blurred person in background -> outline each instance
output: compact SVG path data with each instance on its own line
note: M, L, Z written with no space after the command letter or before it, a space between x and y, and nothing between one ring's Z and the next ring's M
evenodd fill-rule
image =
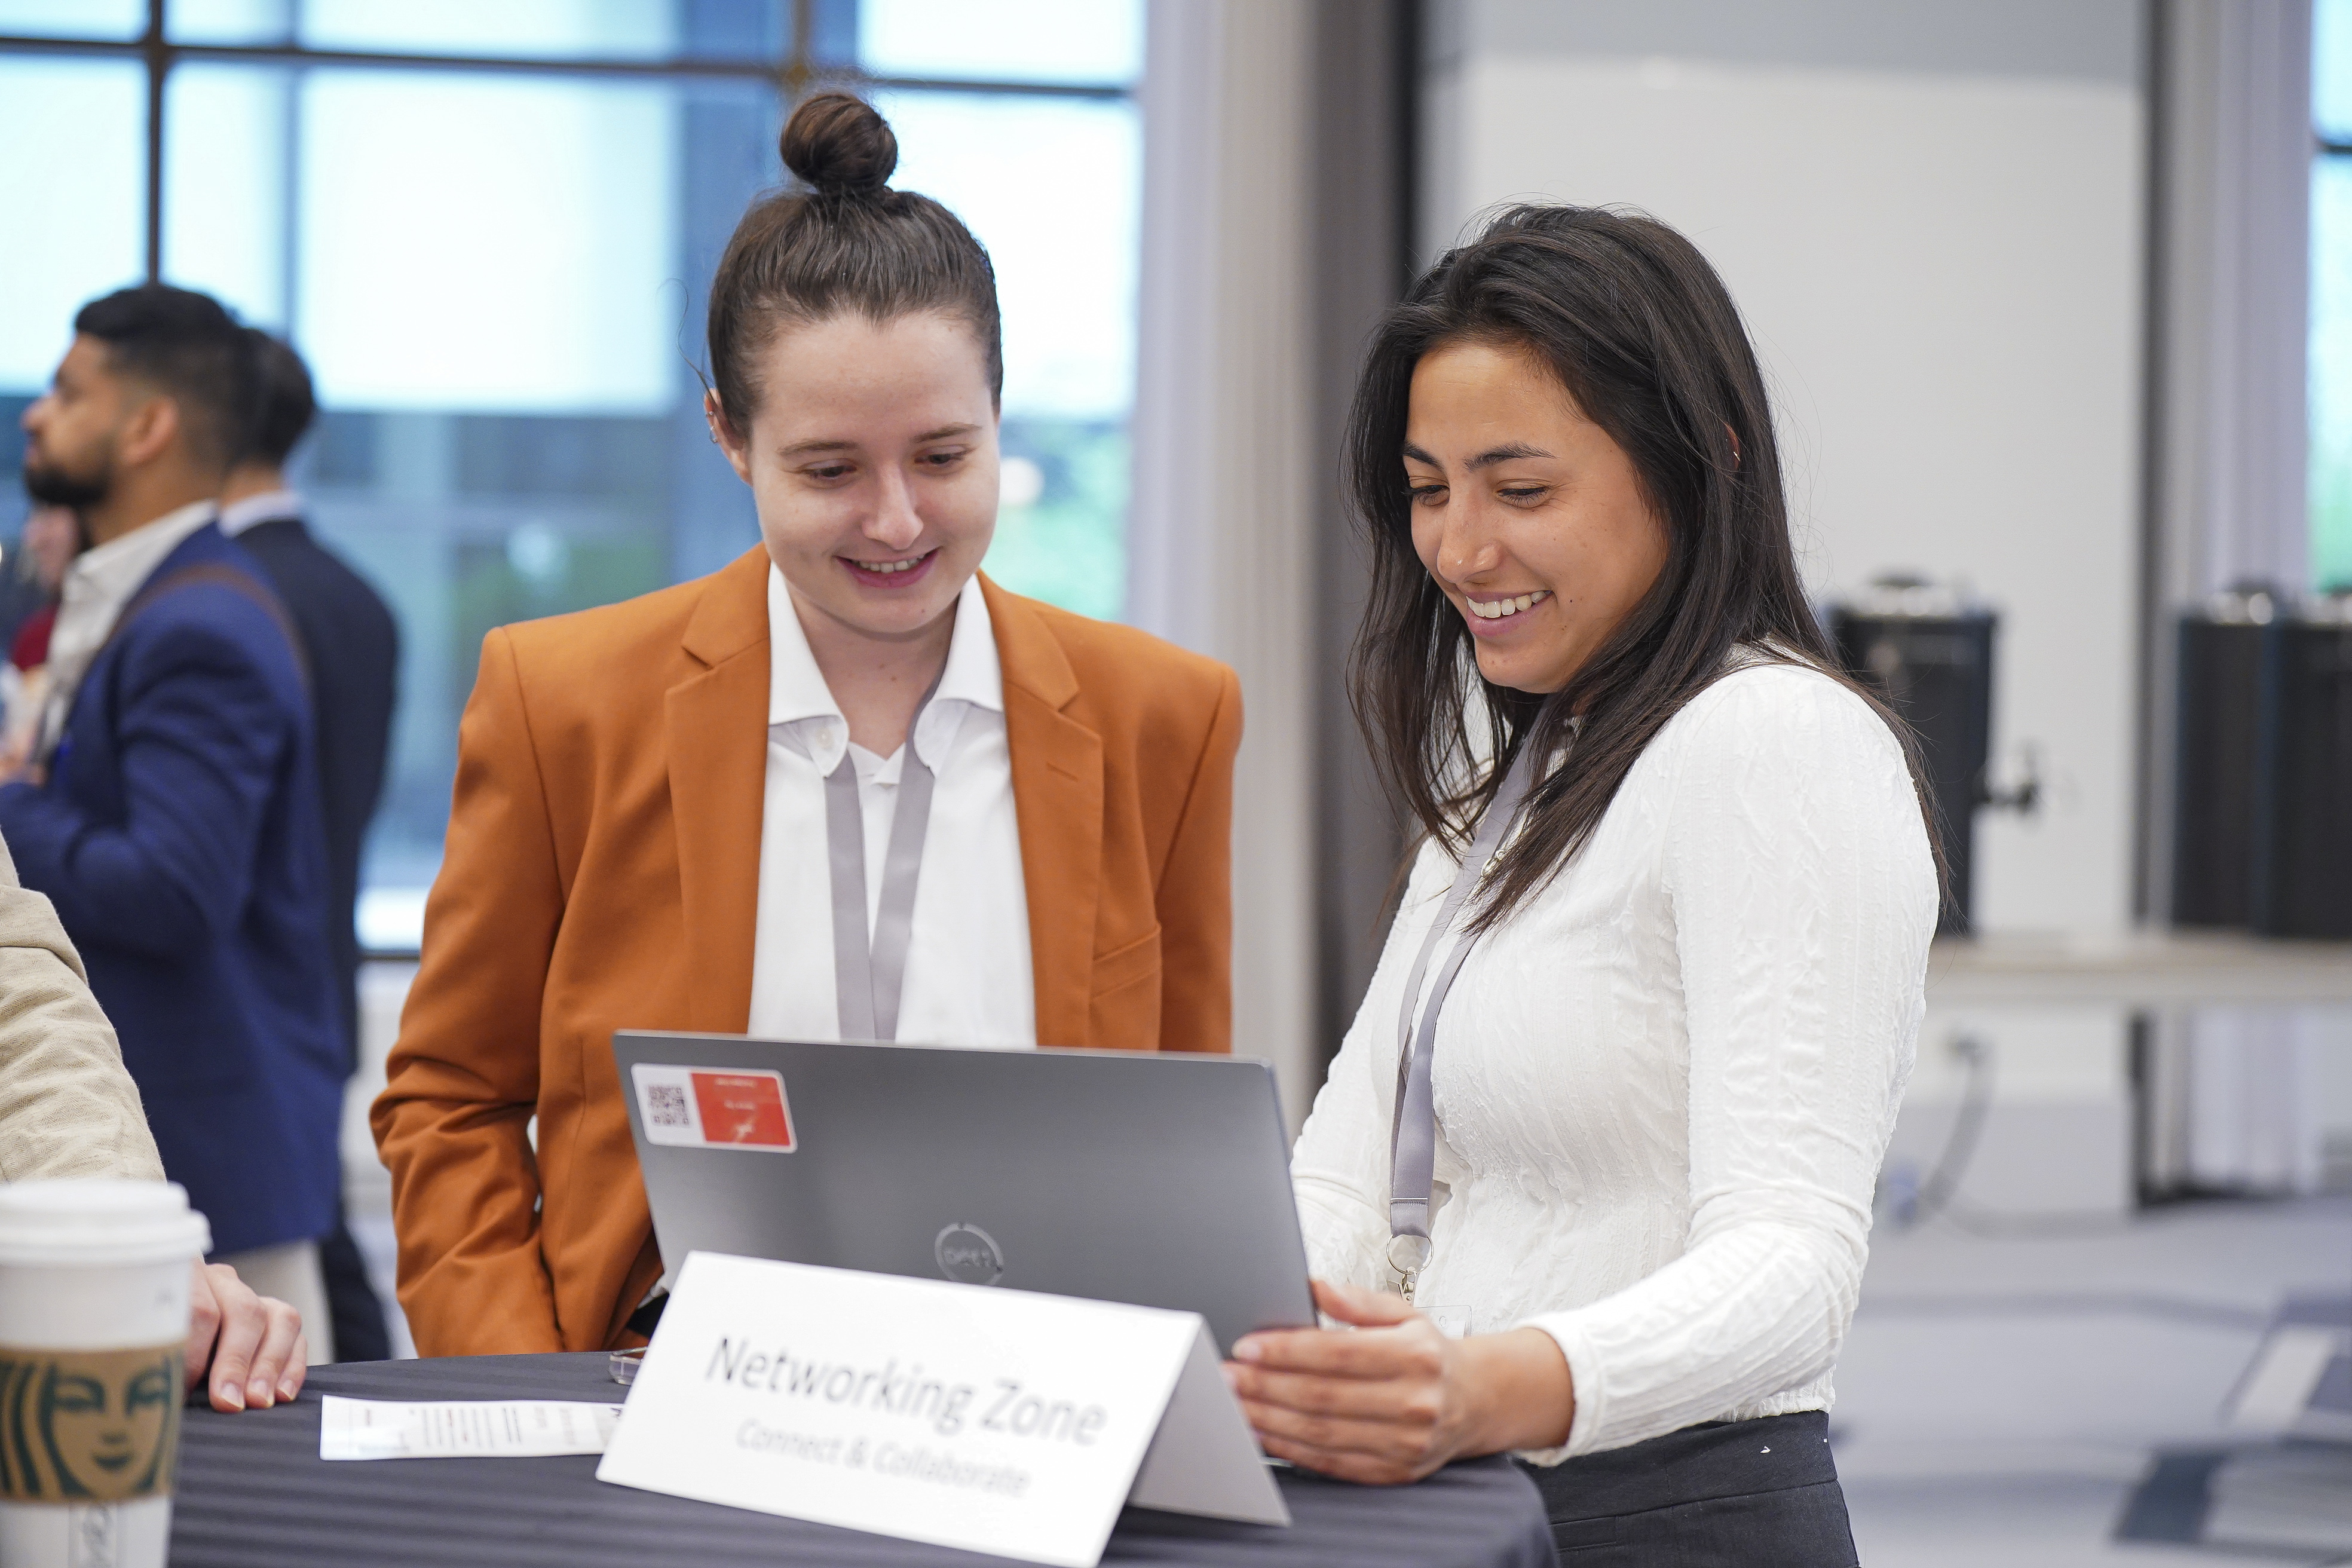
M0 574L0 647L11 647L26 624L44 608L55 605L58 578L47 575L49 552L43 549L43 541L65 540L65 563L83 546L79 521L69 510L33 503L28 507L16 546L12 547Z
M404 1308L425 1354L545 1352L617 1346L651 1331L662 1272L611 1045L618 1027L752 1033L765 1037L1220 1052L1230 1049L1230 801L1242 703L1232 670L1129 627L1092 621L1003 591L978 573L998 517L1001 321L992 263L958 217L925 195L887 187L898 143L879 114L849 95L822 92L799 104L782 132L782 159L803 184L748 211L716 272L709 315L711 437L751 490L764 542L712 575L626 603L491 632L464 721L446 859L428 902L422 957L373 1124L394 1180ZM870 942L876 899L904 942Z
M0 766L11 771L23 767L36 742L48 689L47 660L63 578L84 544L80 521L68 507L36 504L27 515L9 585L25 591L24 603L31 605L8 636L8 659L0 668Z
M219 528L257 561L294 621L309 669L329 877L331 930L344 1040L352 1052L345 1073L357 1067L359 949L355 919L363 840L382 792L395 700L399 636L392 613L369 584L310 533L303 497L289 488L284 466L315 418L317 407L309 370L292 347L257 329L246 329L261 380L261 399L247 450L230 472L222 491ZM339 1360L388 1360L391 1351L383 1309L339 1209L336 1226L320 1243Z
M332 1355L317 1243L336 1226L337 1140L347 1053L338 1005L310 709L298 633L257 566L215 526L216 495L250 440L259 372L245 331L209 297L153 283L90 302L47 392L26 411L25 484L35 500L76 510L91 543L68 574L48 656L52 687L33 755L0 794L0 826L26 886L47 895L82 956L144 1102L165 1170L209 1220L220 1260L301 1312L320 1360Z
M165 1175L137 1088L124 1069L115 1033L91 994L83 963L47 899L21 886L5 844L0 842L0 1183L71 1179L162 1180ZM308 1347L299 1314L287 1303L257 1295L229 1265L198 1263L194 1269L185 1365L189 1389L204 1384L212 1407L227 1413L294 1399L305 1381Z

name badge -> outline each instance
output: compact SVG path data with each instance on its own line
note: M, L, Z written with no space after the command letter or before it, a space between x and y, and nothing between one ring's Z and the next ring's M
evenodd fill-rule
M1195 1314L698 1252L688 1257L597 1474L607 1482L907 1539L1069 1568L1096 1568L1123 1503L1263 1524L1287 1525L1289 1513L1223 1375L1206 1327Z

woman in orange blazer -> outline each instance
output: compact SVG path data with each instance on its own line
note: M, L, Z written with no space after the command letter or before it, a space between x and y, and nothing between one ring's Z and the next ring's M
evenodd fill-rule
M403 1307L424 1354L575 1351L617 1344L662 1271L609 1042L617 1028L731 1032L832 1016L837 942L824 879L842 872L837 787L853 778L868 812L921 762L939 771L907 968L907 1039L932 1027L959 1043L1212 1051L1230 1049L1229 816L1241 698L1232 671L1128 628L1090 621L1010 594L975 574L994 521L1000 354L992 272L961 223L926 197L884 188L896 142L870 108L832 93L804 101L783 133L785 161L811 189L765 200L740 226L711 293L712 434L756 495L764 544L710 577L607 608L493 631L466 715L444 868L428 901L423 958L372 1122L393 1179ZM1000 994L1025 947L1029 984Z

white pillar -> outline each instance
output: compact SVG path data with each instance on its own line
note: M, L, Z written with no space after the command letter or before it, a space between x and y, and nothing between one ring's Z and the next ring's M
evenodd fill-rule
M1233 665L1242 680L1247 722L1234 783L1234 1048L1275 1062L1294 1128L1313 1093L1312 713L1309 703L1312 440L1307 253L1311 13L1305 0L1150 0L1143 105L1145 160L1139 373L1129 535L1129 618L1136 625Z
M2308 208L2313 153L2311 0L2173 0L2167 9L2161 80L2160 380L2157 500L2165 546L2161 583L2176 611L2244 576L2270 576L2292 595L2307 587L2309 521L2305 498Z
M2157 555L2152 582L2147 798L2148 901L2152 916L2169 912L2176 616L2238 579L2266 579L2294 595L2308 588L2306 362L2312 124L2311 0L2167 0L2160 30L2155 371L2158 391L2150 474ZM2321 1131L2313 1110L2309 1018L2286 1010L2210 1009L2158 1016L2149 1048L2151 1179L2264 1192L2312 1191L2319 1180Z

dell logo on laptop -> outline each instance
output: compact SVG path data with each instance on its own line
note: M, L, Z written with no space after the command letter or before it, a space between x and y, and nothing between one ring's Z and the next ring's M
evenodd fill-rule
M941 1229L935 1239L934 1255L943 1278L952 1281L991 1286L1003 1276L1004 1269L1003 1253L993 1239L976 1226L958 1221Z

